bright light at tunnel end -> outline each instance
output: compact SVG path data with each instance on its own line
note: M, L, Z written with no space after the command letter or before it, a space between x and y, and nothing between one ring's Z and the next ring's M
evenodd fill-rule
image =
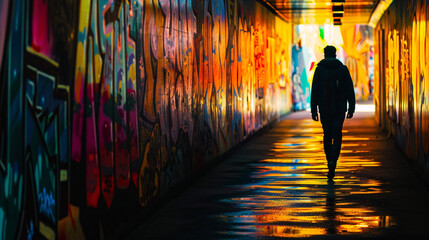
M355 108L355 112L366 113L375 113L375 105L373 104L361 104L357 103ZM311 112L311 108L307 108L306 110L307 112Z
M357 104L356 107L355 112L361 112L374 113L375 111L375 105L373 104Z

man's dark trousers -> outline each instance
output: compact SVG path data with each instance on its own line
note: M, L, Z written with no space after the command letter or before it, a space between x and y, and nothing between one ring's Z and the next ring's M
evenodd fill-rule
M323 137L324 145L324 149L329 169L328 178L333 178L335 175L335 170L338 158L340 154L342 141L342 129L345 117L345 112L341 113L331 113L333 114L321 113L320 118L322 125L324 133L324 139Z

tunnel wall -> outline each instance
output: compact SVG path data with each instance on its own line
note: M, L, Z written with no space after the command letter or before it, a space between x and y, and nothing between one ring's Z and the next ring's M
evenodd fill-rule
M343 43L342 47L345 52L344 64L348 67L354 86L356 101L364 100L368 100L373 93L373 89L371 89L373 78L373 69L371 65L372 45L373 39L371 26L366 25L343 25L341 28Z
M138 224L131 221L138 215L144 215L176 189L189 183L190 179L201 173L226 152L291 109L290 65L291 24L283 21L256 1L240 0L149 0L143 1L99 0L64 1L20 0L13 1L3 0L1 4L0 64L1 68L0 101L0 187L0 239L83 239L114 238L128 225Z
M381 126L387 130L406 154L429 180L429 61L429 50L427 34L429 34L428 15L429 2L425 0L413 1L394 1L384 14L374 31L375 43L375 69L376 87L375 93L376 117Z

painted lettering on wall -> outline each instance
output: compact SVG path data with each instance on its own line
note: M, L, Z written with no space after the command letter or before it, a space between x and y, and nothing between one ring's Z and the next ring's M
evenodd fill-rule
M375 44L377 48L375 52L379 52L375 64L378 75L376 74L376 81L381 89L375 96L378 104L376 108L378 119L395 139L397 143L406 153L410 158L414 159L423 172L429 175L429 82L428 77L429 65L426 59L429 57L429 49L427 45L427 35L429 31L428 18L428 1L417 0L410 3L397 1L391 5L389 15L384 15L375 31L376 37ZM379 95L383 90L386 94L386 99ZM382 68L383 60L386 64L385 72ZM381 24L386 31L381 31Z

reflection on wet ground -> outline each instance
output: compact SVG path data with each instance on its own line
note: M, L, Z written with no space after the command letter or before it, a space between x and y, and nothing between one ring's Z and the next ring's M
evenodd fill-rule
M218 200L236 205L245 210L238 212L227 212L215 216L238 227L227 233L231 235L238 234L274 236L279 237L306 237L314 235L356 233L374 230L380 228L388 228L396 224L390 216L382 215L372 208L353 201L346 200L350 195L359 194L379 194L383 192L380 180L369 178L361 178L354 176L352 172L363 171L367 168L379 167L381 163L373 158L367 158L357 154L344 156L344 153L369 152L365 149L370 139L354 136L350 134L344 136L343 153L337 167L335 182L328 184L326 176L327 170L322 141L322 131L321 126L316 125L303 131L299 129L299 125L308 121L296 122L296 128L283 135L267 150L272 156L249 164L252 168L251 183L232 186L248 192L246 196L230 199L226 198Z
M361 238L372 237L423 235L428 233L425 227L425 220L428 215L428 190L419 185L414 172L407 166L403 157L389 140L379 130L369 113L358 113L353 120L346 120L344 129L342 150L333 184L327 181L327 169L322 140L323 136L321 124L309 120L308 112L293 113L262 136L254 138L191 187L179 197L173 200L145 222L129 239L155 238L170 239L220 239L301 238L314 237L335 239L348 236Z

